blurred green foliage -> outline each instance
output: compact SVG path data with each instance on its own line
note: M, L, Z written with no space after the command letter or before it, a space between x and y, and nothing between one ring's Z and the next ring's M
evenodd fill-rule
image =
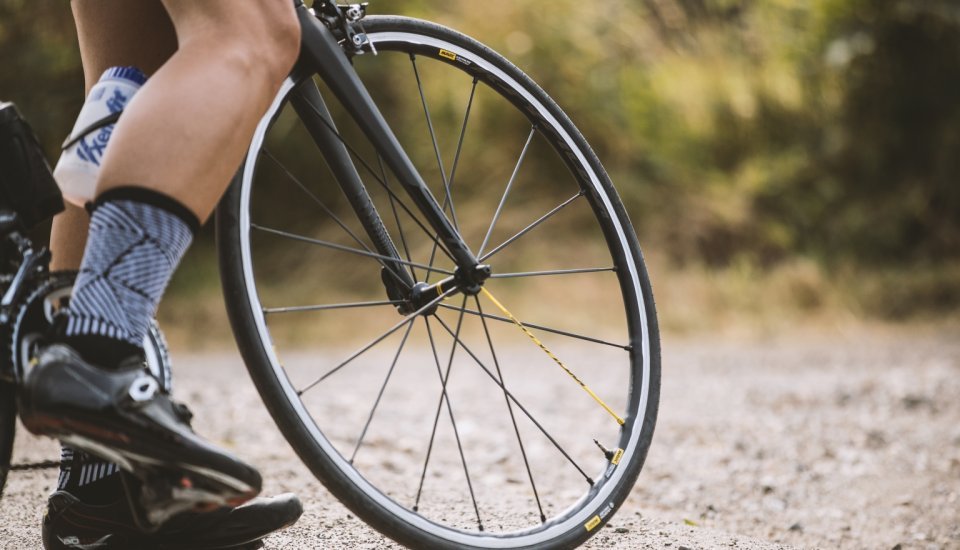
M634 217L642 241L659 248L678 264L730 265L745 261L766 267L796 256L813 257L825 265L930 265L960 258L960 6L953 0L609 0L605 2L477 0L374 0L371 11L419 16L453 26L486 42L530 73L570 114L603 159ZM53 154L82 102L82 72L67 2L51 0L0 0L0 97L19 103Z
M867 265L925 263L960 257L960 6L955 1L891 0L691 0L504 2L408 2L417 10L465 28L487 40L528 71L569 110L613 175L641 231L660 244L679 262L702 260L711 265L724 265L744 259L766 265L800 253L829 262L850 260Z
M55 159L61 142L72 127L83 101L83 77L76 35L68 1L0 0L0 99L15 102L28 119L44 145L51 159Z

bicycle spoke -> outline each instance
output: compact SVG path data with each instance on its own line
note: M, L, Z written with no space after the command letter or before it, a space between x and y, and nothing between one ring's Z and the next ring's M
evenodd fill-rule
M594 337L584 335L558 329L543 325L524 322L525 326L539 330L590 342L622 349L626 351L631 351L633 346L627 345L619 344ZM477 311L469 309L464 309L465 313L506 323L514 324L509 318L487 313L481 313ZM437 305L442 308L456 310L459 308L442 303Z
M622 427L625 423L625 419L622 417L598 395L581 379L554 353L526 326L518 319L497 299L493 295L487 288L481 286L481 292L499 309L536 345L562 370L575 382L604 410Z
M449 189L452 189L460 159L465 138L467 126L469 122L478 81L475 77L472 84L471 91L460 132L458 143L451 172L449 179ZM435 256L438 245L434 244L429 261L430 265L434 265ZM446 209L446 200L450 200L452 211L452 190L445 199L445 201L441 209ZM428 271L425 282L429 282L430 274Z
M491 278L515 278L528 277L547 276L592 273L603 272L616 272L616 267L604 267L600 268L588 268L568 269L543 271L525 272L509 273L497 274L491 275Z
M452 260L453 256L426 225L421 221L405 203L389 186L386 181L382 180L373 169L369 163L343 138L339 131L328 121L323 116L315 106L311 104L310 107L315 113L321 121L337 138L347 149L350 154L367 170L387 193L392 198L400 205L401 209L405 211L417 225L434 243L440 250Z
M345 360L333 368L302 389L297 391L297 395L302 397L304 393L316 386L349 364L357 358L375 346L395 332L404 325L412 322L421 314L452 294L457 289L450 289L422 307L415 312L409 315L382 334L358 350Z
M442 379L443 385L443 389L440 400L437 406L426 453L413 509L416 513L419 509L419 504L422 494L423 487L435 440L440 414L442 410L443 399L445 392L446 379ZM432 353L437 366L439 369L439 358L437 352L435 343L428 319L424 320Z
M291 181L313 200L341 228L359 245L368 252L373 252L330 208L311 191L282 163L265 147L261 151L261 153L275 163L285 174L290 181ZM395 280L409 289L409 286L393 267L389 265L383 260L378 258L378 262L389 272L390 272Z
M451 347L446 373L442 373L429 320L425 318L425 322L438 375L441 381L441 394L436 413L430 440L414 507L414 511L418 510L425 478L434 442L440 414L444 402L446 402L448 412L454 432L455 438L478 523L478 527L480 531L484 530L463 450L458 428L457 428L447 388L457 347L456 343L457 337L455 337ZM458 336L462 327L463 313L459 315L455 334ZM467 297L464 296L461 307L465 306Z
M484 530L480 515L479 510L467 465L460 435L455 420L451 401L449 395L446 391L446 386L449 381L450 374L456 348L456 343L462 324L463 316L462 312L459 317L454 342L451 346L450 358L447 369L443 390L445 398L446 406L454 433L458 449L466 480L477 519L479 532ZM465 295L461 307L465 306L466 300Z
M470 118L476 90L479 80L475 77L472 83L472 87L460 132L457 148L455 155L449 179L451 189L452 188L461 156L463 144L464 144L467 126ZM452 204L452 195L451 202Z
M501 385L504 389L504 397L506 404L522 455L523 460L539 512L541 521L545 523L546 519L536 487L533 476L515 417L512 405L506 391L506 385L498 359L495 350L490 332L485 319L482 315L482 307L477 296L473 296L478 310L481 314L481 321L484 331L496 369L498 378Z
M410 323L403 337L389 369L386 377L382 385L361 433L349 461L352 465L360 448L389 382L412 329L415 323Z
M536 125L532 127L513 172L510 178L482 243L477 255L481 257L497 222L521 167L525 159L531 143L536 133Z
M497 386L501 388L508 397L568 461L584 478L592 487L594 480L583 470L569 454L543 426L540 422L535 419L525 406L520 403L514 395L510 392L505 387L490 370L462 340L455 338L456 342L493 381ZM441 318L437 316L436 319L451 336L455 334Z
M404 303L401 301L373 301L369 302L361 302L334 304L282 307L266 308L262 308L263 314L293 313L300 312L308 312L329 310L372 307L391 305L396 306Z
M455 228L459 231L459 225L451 194L450 185L444 166L432 119L423 88L415 54L410 54L410 57L418 88L427 124L431 138L446 197L445 203L449 204L452 220Z
M383 255L329 242L292 233L251 223L249 227L263 232L283 237L320 246L371 258L387 260L401 264L419 267L426 269L430 266L400 259L388 257ZM437 268L432 269L449 275L453 275L453 271Z
M565 201L542 216L519 232L502 243L485 255L480 256L479 260L482 262L488 259L515 241L559 212L578 198L585 194L581 191Z

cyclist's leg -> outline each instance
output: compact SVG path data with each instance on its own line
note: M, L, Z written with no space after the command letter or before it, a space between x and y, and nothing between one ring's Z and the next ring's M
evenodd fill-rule
M168 264L166 271L144 271L142 263L134 265L136 276L168 277L191 239L190 231L208 216L237 166L256 123L295 60L299 46L299 28L291 1L279 0L253 3L238 11L234 3L223 0L190 1L168 0L165 7L156 3L74 1L87 70L88 88L103 68L118 64L142 64L149 71L160 68L127 106L114 131L101 166L98 194L116 197L117 187L133 187L141 200L156 203L174 217L174 222L158 221L155 230L165 232L170 224L181 222L179 241L157 255ZM154 311L166 280L151 282L151 289L135 288L133 294L144 294L144 304L114 304L110 315L123 318L136 332L146 320L138 318ZM85 327L77 329L139 345L139 335L128 332L118 336L113 325L107 329ZM63 249L82 240L83 230L71 233L58 226L56 247ZM82 272L70 312L71 320L84 304ZM147 50L142 57L129 53L138 40L159 45L160 51ZM73 210L62 219L63 225L82 226L84 215ZM75 254L64 253L58 268L76 264ZM180 45L173 57L162 61L171 50L173 28ZM87 324L116 324L117 319L99 318ZM98 258L116 272L115 258ZM106 239L114 239L115 223L110 220ZM120 191L129 203L130 189ZM104 279L92 271L87 279ZM161 31L149 29L154 21ZM113 57L113 51L128 52ZM167 8L173 20L165 16Z
M208 217L241 159L252 132L299 53L299 25L290 0L272 0L249 4L238 10L230 0L164 0L178 38L178 50L130 100L114 130L100 166L95 205L106 206L92 220L90 239L99 231L101 243L92 247L89 239L66 321L65 335L82 355L93 355L96 363L113 366L136 352L168 281L202 221Z
M101 180L100 193L133 184L187 205L187 219L193 211L193 220L206 218L225 186L244 149L254 125L295 58L298 44L298 29L290 2L275 0L271 4L259 3L250 7L249 13L237 15L225 1L168 2L182 44L177 54L141 92L144 99L131 103L110 143L111 160L105 159ZM118 12L130 15L142 6L144 15L153 10L154 21L169 28L169 21L155 3L145 8L142 3L74 1L90 88L104 68L117 65L137 65L149 72L162 63L168 51L146 51L143 59L136 59L117 36L111 36L111 23L123 19ZM75 210L58 220L53 245L64 250L80 246L86 219L81 211ZM170 274L188 244L190 224L181 223L177 245L163 250ZM98 236L91 237L96 256L118 243L109 234L109 219ZM156 225L157 235L146 235L154 242L170 235L170 213ZM147 30L130 35L137 43L169 44L170 37L150 41ZM76 267L76 257L64 252L57 268ZM198 120L204 120L199 131L192 131ZM162 212L163 208L152 211L154 221ZM153 308L138 308L152 317ZM112 56L116 50L124 50L128 54ZM97 270L85 262L85 271ZM78 294L83 294L82 284L78 281ZM75 296L74 305L85 300ZM138 21L127 21L137 28Z
M237 4L223 0L208 0L198 3L187 0L170 0L166 3L175 22L177 36L159 1L97 0L74 0L72 4L76 18L87 92L108 67L132 64L151 76L176 49L176 37L182 42L180 50L129 106L122 122L118 124L100 178L99 191L132 184L161 191L187 205L202 220L208 217L240 161L250 134L296 57L300 32L289 1L277 0L237 8ZM70 208L55 220L51 241L56 269L78 269L86 236L87 216L80 208ZM178 139L157 140L154 136L163 134L158 122ZM212 86L215 93L207 94L197 91Z
M97 193L131 184L163 193L182 203L202 221L209 216L240 163L256 125L294 62L299 50L299 27L291 0L274 0L239 4L229 0L164 0L179 37L179 50L147 83L128 106L111 139L111 144L104 158Z
M55 271L75 271L79 269L87 236L89 221L89 215L84 209L65 201L65 210L54 218L51 230L50 241L50 247L52 254L50 268Z
M136 66L149 75L156 71L177 49L176 33L160 0L148 0L133 2L126 0L74 0L71 5L76 25L85 81L85 97L106 70L116 66ZM68 447L64 447L61 459L62 465L57 489L68 490L88 504L108 503L116 500L119 488L115 466L97 461ZM52 255L51 269L57 271L79 271L86 241L90 215L82 208L66 202L66 210L54 218L50 239Z
M85 79L85 97L107 69L117 66L135 66L150 76L177 50L177 38L172 24L160 0L72 0L71 5L77 29L79 46ZM68 202L65 211L54 218L50 240L52 254L51 269L76 271L80 268L89 222L89 215L85 210Z

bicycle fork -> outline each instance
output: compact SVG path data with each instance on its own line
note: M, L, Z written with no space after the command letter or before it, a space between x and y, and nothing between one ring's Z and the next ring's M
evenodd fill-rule
M363 183L347 148L337 131L329 112L315 83L307 77L291 94L291 103L326 160L379 254L384 257L384 282L391 298L401 298L405 303L400 313L411 313L422 309L442 295L458 292L472 296L479 293L485 280L491 276L490 267L481 264L449 220L375 104L368 91L357 75L333 31L310 10L301 4L296 7L302 30L301 56L294 73L295 77L301 71L317 72L379 153L388 167L437 235L438 244L446 249L456 264L455 274L434 284L416 282L402 265L402 261ZM347 14L329 3L320 9L333 10L345 19ZM362 40L344 37L351 44L361 48ZM350 21L343 20L341 28L349 28Z

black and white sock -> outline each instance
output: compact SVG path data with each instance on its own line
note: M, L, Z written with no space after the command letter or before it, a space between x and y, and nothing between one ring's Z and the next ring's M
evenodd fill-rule
M88 240L67 313L63 336L89 363L109 369L134 354L143 354L143 342L164 290L200 225L196 216L180 203L165 195L144 188L122 187L102 193L93 205ZM117 484L115 479L108 481L118 469L115 465L98 461L68 447L63 447L58 489L82 493L88 501L97 500L99 488Z
M64 445L61 450L60 472L57 485L57 491L67 491L87 504L96 505L110 504L122 497L120 481L119 476L114 475L120 470L117 465L103 461Z
M109 369L112 357L96 357L98 353L117 348L127 352L140 348L163 292L199 226L196 216L177 201L159 193L142 188L122 187L106 191L94 202L87 244L68 310L65 335L81 354L89 353L87 360Z

